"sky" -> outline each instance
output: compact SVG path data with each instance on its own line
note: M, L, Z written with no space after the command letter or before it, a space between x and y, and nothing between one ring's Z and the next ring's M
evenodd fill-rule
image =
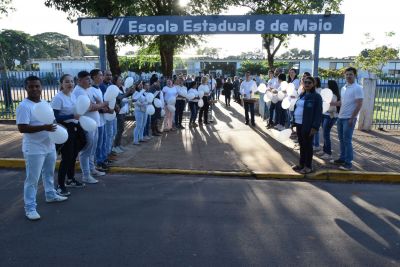
M341 9L341 13L345 14L344 34L331 34L321 35L320 57L337 57L356 56L366 45L362 43L365 41L364 33L370 33L375 39L375 45L389 44L398 49L400 45L400 32L398 28L398 11L400 7L400 1L396 0L380 0L379 3L374 0L344 0ZM13 6L17 9L6 17L0 18L0 29L11 29L23 31L32 35L44 32L58 32L79 40L85 43L98 45L98 41L96 37L87 37L79 36L77 24L69 22L65 13L46 7L43 0L13 0ZM252 51L263 48L260 35L247 34L245 35L209 35L201 46L220 48L220 56L238 55L242 52ZM290 41L289 48L295 48L313 50L314 35L308 35L305 37L293 36ZM243 9L238 8L228 10L226 14L237 15L243 14ZM119 54L123 54L134 49L129 46L120 48ZM395 37L388 40L385 36L384 32L396 32ZM182 53L188 55L195 54L196 49L187 49ZM285 52L283 48L278 54Z

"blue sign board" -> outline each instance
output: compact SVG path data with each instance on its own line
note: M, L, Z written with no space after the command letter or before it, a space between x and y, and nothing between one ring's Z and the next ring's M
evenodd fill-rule
M343 33L344 25L344 14L333 14L328 16L322 15L239 15L232 16L222 15L196 16L158 16L136 17L100 18L78 18L79 34L83 36L114 35L169 35L192 34L273 34L277 33L282 34L338 34Z

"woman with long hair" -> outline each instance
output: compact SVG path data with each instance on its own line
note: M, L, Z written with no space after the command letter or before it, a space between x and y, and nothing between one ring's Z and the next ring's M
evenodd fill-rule
M196 82L192 82L190 85L190 90L189 88L188 94L192 94L195 96L194 98L189 100L190 118L189 128L190 127L197 127L196 121L198 110L199 106L198 108L199 94L197 88L197 84Z
M141 81L136 84L136 90L132 97L133 99L134 104L135 108L134 109L136 125L134 129L134 139L133 144L136 145L140 145L140 142L144 142L144 136L143 136L145 120L146 110L147 105L146 98L144 94L143 84Z
M316 152L320 151L320 138L319 127L317 133L315 133L313 141L313 151ZM318 94L320 94L322 89L321 86L321 81L319 77L314 77L315 83L315 89Z
M74 114L75 104L71 97L71 92L74 87L74 80L72 76L67 73L60 78L60 90L52 100L51 105L54 111L56 121L67 129L68 135L67 141L61 145L60 151L61 155L61 160L58 172L58 182L57 191L59 195L68 196L71 194L67 189L67 187L83 187L84 184L75 179L75 164L78 153L84 146L85 139L83 130L79 124L78 120L80 116L78 114ZM66 181L66 176L69 179Z
M209 106L210 88L208 81L208 79L205 75L201 80L201 83L199 87L198 88L198 92L203 91L204 95L202 98L204 105L200 109L198 121L201 126L203 122L203 117L204 119L204 124L208 124L208 116Z
M312 143L314 135L320 126L322 118L322 99L320 95L316 93L315 87L316 83L313 77L305 77L303 81L303 91L296 103L294 111L294 124L296 128L296 132L298 137L298 141L300 148L300 154L299 165L293 166L293 170L303 174L307 174L313 172L312 165L313 150Z
M319 155L322 159L327 160L332 160L331 142L330 135L332 127L334 126L337 120L340 107L336 107L336 103L341 100L339 88L337 83L333 80L328 80L328 88L332 91L333 95L330 107L327 112L323 113L322 118L322 125L324 142L323 149Z

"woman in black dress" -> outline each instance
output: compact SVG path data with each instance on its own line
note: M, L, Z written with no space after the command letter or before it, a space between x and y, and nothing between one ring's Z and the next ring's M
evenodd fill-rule
M225 103L228 108L230 105L231 95L232 89L233 91L233 86L231 78L228 78L226 83L224 83L223 88L223 93L225 97Z

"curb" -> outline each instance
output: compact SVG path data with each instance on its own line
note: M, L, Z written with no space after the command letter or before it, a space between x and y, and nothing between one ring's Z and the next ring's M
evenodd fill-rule
M336 170L329 170L319 171L311 174L305 175L289 173L265 172L239 171L214 171L196 170L174 169L152 169L128 167L111 167L109 173L128 173L132 174L136 173L153 174L166 174L189 175L221 176L228 177L254 178L258 180L302 180L321 181L344 182L371 182L394 183L400 183L400 173L392 172L373 172L353 171L349 172ZM25 163L24 159L14 158L0 158L0 168L23 169L25 168ZM59 165L59 161L56 162L56 169ZM77 163L77 169L80 169Z

